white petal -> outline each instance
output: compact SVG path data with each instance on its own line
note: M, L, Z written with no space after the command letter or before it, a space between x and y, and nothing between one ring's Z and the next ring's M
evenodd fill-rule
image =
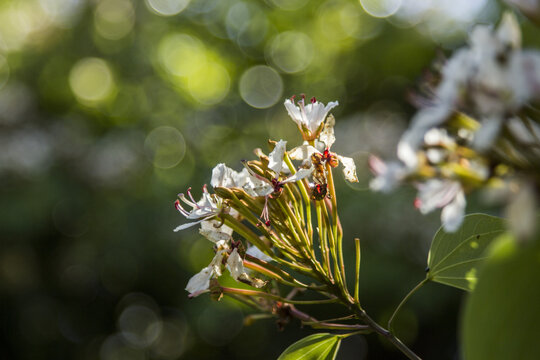
M191 294L197 293L209 289L209 282L213 274L212 268L213 267L209 266L204 268L198 273L191 277L185 289Z
M270 262L274 260L269 256L262 252L259 248L255 246L252 246L247 249L246 254L247 254L256 258L263 261Z
M231 185L230 182L231 178L230 171L231 169L226 166L225 164L221 163L219 164L213 168L212 172L211 185L214 187L228 187Z
M227 243L223 242L220 242L224 245L221 246L217 245L218 249L219 248L209 266L210 267L211 267L214 274L218 277L222 275L222 261L224 254L228 249L229 247Z
M503 44L508 45L515 49L519 49L521 46L521 31L517 20L515 16L512 12L508 11L504 13L504 14L500 24L497 29L497 36L499 40L503 42Z
M296 160L309 161L309 163L311 159L311 155L315 153L320 153L316 148L310 145L306 142L304 142L304 144L295 148L288 152L289 156L292 160Z
M175 228L174 231L175 232L191 227L200 223L206 220L206 218L198 221L188 223L184 224L181 225Z
M409 168L413 169L417 167L418 163L417 152L424 140L424 136L428 130L441 124L445 121L452 111L445 105L442 105L420 110L415 116L410 127L403 135L398 144L397 154L399 159L403 161Z
M220 222L216 220L209 221L203 221L199 230L199 233L209 240L215 243L222 240L230 240L233 230L229 227L224 224L220 226Z
M286 149L286 144L287 142L283 140L280 140L275 146L274 150L269 154L269 161L268 168L272 170L276 173L276 177L280 174L283 164L283 160Z
M229 270L232 277L237 280L244 274L244 278L247 274L243 265L243 261L241 257L238 253L237 249L234 249L229 256L227 260L227 266Z
M313 171L313 168L305 169L306 168L301 168L293 175L289 177L282 181L280 182L285 183L289 183L298 181L307 177L311 175Z
M250 176L248 181L243 187L246 192L251 196L266 196L271 194L274 190L273 186L267 181L264 181L252 176Z
M434 210L434 209L444 207L453 200L461 189L460 183L453 181L436 179L432 179L422 184L418 185L419 190L418 197L420 201L420 205L419 209L422 214L426 214Z
M384 163L382 160L374 156L370 156L369 162L370 168L376 175L376 177L370 181L370 186L371 190L387 193L395 189L400 182L406 177L406 171L402 164L397 162Z
M318 140L322 141L325 145L326 148L331 148L335 141L334 128L335 123L335 119L331 114L326 120L323 130L319 136Z
M448 152L446 149L434 148L430 148L425 151L426 156L430 163L434 164L438 164L442 162L448 156Z
M491 148L500 132L503 122L503 118L496 116L483 121L483 122L481 127L474 133L473 146L478 151L482 152L486 151Z
M285 100L284 104L289 115L299 126L301 126L302 120L302 116L299 107L294 104L290 99L286 99L288 100Z
M349 157L344 157L339 155L337 156L343 167L343 173L345 177L346 180L350 182L357 182L359 181L357 177L356 170L356 166L353 159Z
M454 232L459 229L463 220L465 211L466 203L465 197L463 191L459 191L456 195L453 201L444 207L441 214L441 220L443 224L445 231L450 232Z

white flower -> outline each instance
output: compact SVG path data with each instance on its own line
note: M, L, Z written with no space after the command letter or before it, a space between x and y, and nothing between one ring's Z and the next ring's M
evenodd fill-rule
M395 189L406 176L407 172L406 168L399 162L394 162L386 163L377 157L372 155L369 159L369 164L371 171L377 176L370 181L370 188L374 191L380 191L384 193L387 193Z
M514 113L533 99L540 99L540 53L536 51L521 51L521 35L518 23L514 15L506 12L497 29L487 26L476 26L469 36L469 47L458 50L447 62L442 70L442 80L434 92L435 98L432 106L420 110L415 116L409 128L402 137L398 145L398 158L411 168L418 166L417 152L422 145L424 134L431 128L439 126L446 122L456 110L476 115L481 124L472 145L479 151L489 150L497 138L508 114Z
M191 188L189 188L187 192L190 199L187 199L184 194L178 194L179 198L186 204L192 207L192 211L188 211L183 208L180 201L176 199L175 205L176 209L189 220L197 220L197 221L188 223L181 225L174 229L175 232L185 229L198 224L204 221L212 218L219 214L222 208L222 200L218 197L209 193L205 184L203 188L203 194L201 199L197 203L191 194Z
M439 125L446 121L446 120L451 113L451 109L440 104L439 106L426 108L422 109L415 115L409 128L402 136L397 147L397 156L409 169L413 170L417 168L418 164L418 158L417 153L423 143L425 135L430 129Z
M322 123L330 110L338 105L338 102L329 102L326 106L312 98L310 104L305 105L305 99L303 98L298 102L298 106L295 105L291 99L287 99L284 103L289 115L297 124L301 131L304 128L309 131L311 136L317 136L317 133Z
M460 226L463 220L466 204L464 193L460 183L456 181L436 179L430 179L424 183L418 184L417 187L419 191L415 204L422 214L426 214L438 208L442 208L441 219L445 231L450 232L455 232Z
M231 188L236 187L240 188L247 182L248 174L246 169L244 169L240 172L236 172L236 171L228 167L225 164L221 163L213 168L212 172L212 176L211 183L212 187L220 187Z
M334 167L338 164L331 159L336 157L343 166L343 173L345 178L350 182L359 182L356 173L356 166L352 158L343 156L330 152L331 147L335 141L334 130L335 120L333 116L329 116L326 121L324 127L315 143L318 148L312 146L306 141L300 146L293 149L288 155L294 160L302 160L304 166L311 166L311 156L316 153L320 155L324 161L328 162Z
M256 174L247 167L246 168L250 176L244 186L244 190L252 196L268 196L272 194L281 192L284 184L295 182L307 177L313 172L313 169L307 169L301 168L296 173L281 180L279 180L280 174L282 173L284 161L284 156L286 152L286 141L280 140L276 145L273 151L269 155L269 161L268 168L273 171L275 175L273 179L269 180L257 174Z

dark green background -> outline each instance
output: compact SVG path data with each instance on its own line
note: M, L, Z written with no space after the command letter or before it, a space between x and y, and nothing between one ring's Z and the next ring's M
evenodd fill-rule
M195 0L181 13L167 18L152 12L144 1L124 1L120 21L109 8L96 1L82 2L74 17L60 24L47 18L39 6L59 1L1 1L0 18L5 19L0 27L0 133L0 264L1 320L0 359L274 359L292 342L312 332L292 323L280 333L271 319L243 327L241 318L250 311L230 301L213 302L205 295L190 301L184 288L188 279L212 259L211 244L192 229L175 234L172 229L186 220L172 207L177 194L192 186L196 197L203 183L209 183L212 166L222 161L239 170L241 159L251 159L253 147L265 148L267 138L286 139L292 147L302 142L282 103L290 95L304 93L325 102L338 100L335 152L356 158L360 180L358 185L348 186L340 175L337 182L347 264L353 265L354 237L362 238L361 298L367 311L382 322L411 287L423 278L429 241L439 225L438 213L423 218L413 207L414 191L406 188L388 196L368 191L367 153L373 151L385 157L393 157L395 143L415 110L406 99L439 51L446 54L465 43L467 30L476 22L496 23L504 6L490 1L469 19L454 19L440 12L431 12L413 27L394 17L379 19L367 15L357 0L309 1L293 11L280 8L275 1ZM456 329L463 292L430 283L405 306L397 325L399 334L423 359L457 359ZM187 34L205 49L206 59L228 71L229 87L224 89L204 67L189 78L172 76L160 60L160 43L170 34ZM73 88L73 67L86 57L104 59L115 82L107 96L92 102L77 97ZM256 88L278 98L272 107L257 110L245 102L239 92L241 74L254 65L272 65L282 81L283 91ZM401 359L401 355L374 335L344 340L339 359ZM273 37L284 31L302 32L311 39L312 57L294 44L280 54L295 64L295 56L304 56L306 67L288 74L272 58ZM540 40L537 30L523 19L525 46L536 46ZM339 308L306 308L319 318L340 316ZM99 29L100 16L108 19L111 28ZM222 90L223 97L217 100L211 95ZM178 132L186 146L177 146ZM468 211L479 209L473 202Z

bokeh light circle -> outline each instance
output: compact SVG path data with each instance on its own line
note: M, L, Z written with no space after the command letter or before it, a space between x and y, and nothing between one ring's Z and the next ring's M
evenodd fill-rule
M228 94L230 87L230 76L225 67L215 61L208 61L203 68L200 69L189 77L187 83L187 87L191 96L200 103L207 105L211 105L219 103Z
M262 65L258 65L246 70L241 77L239 85L239 89L241 97L246 103L255 108L267 108L277 103L278 100L282 97L283 89L283 82L280 75L271 67Z
M145 139L144 147L148 157L157 168L167 169L176 166L184 158L186 147L184 138L180 132L176 128L169 126L161 126L152 130Z
M6 58L1 55L0 56L0 89L2 89L9 79L10 71L9 65Z
M93 103L100 102L108 98L113 93L114 85L113 74L107 62L99 58L86 58L77 62L70 71L69 82L71 88L78 100L84 103Z
M374 17L383 18L388 17L396 13L399 9L403 0L359 0L364 10L369 14Z
M197 39L186 34L175 33L166 36L161 41L158 48L158 58L163 68L172 75L177 76L188 76L197 71L206 64L206 57L204 45Z
M172 16L177 14L184 10L189 4L191 0L146 0L145 2L150 10L159 15L164 16Z
M273 63L281 70L287 73L295 73L305 70L312 60L314 51L313 48L313 43L310 37L304 33L293 31L288 31L279 34L273 39L269 48L270 56Z
M161 321L158 315L154 311L147 307L138 305L134 305L125 309L120 316L118 320L118 326L121 331L123 337L132 345L139 348L143 348L147 347L155 341L159 337L161 330Z
M135 17L134 9L130 0L106 0L99 3L94 13L94 23L97 33L108 40L117 40L122 38L129 34L133 28Z
M309 0L271 0L273 4L284 10L292 11L297 10L301 8L305 5L306 5Z

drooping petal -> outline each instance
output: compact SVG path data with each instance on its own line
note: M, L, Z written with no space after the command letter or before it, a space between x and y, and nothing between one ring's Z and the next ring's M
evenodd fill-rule
M205 218L197 221L184 224L183 224L179 226L174 229L174 232L179 232L177 231L183 230L196 225L208 219Z
M349 157L346 157L338 155L337 156L343 167L343 173L345 177L346 180L350 182L357 182L359 181L357 177L356 170L356 166L353 159Z
M466 204L466 200L463 191L459 190L452 201L443 208L441 214L441 220L445 231L450 232L454 232L459 229L463 220L465 212Z
M185 289L191 294L196 294L208 289L209 287L210 280L213 274L212 266L208 266L203 268L200 272L191 277Z
M247 274L243 265L243 260L236 249L234 249L229 256L227 260L227 266L232 277L237 280L242 276L247 278Z
M222 270L223 264L222 262L224 254L226 253L229 248L227 241L217 241L216 246L218 249L212 261L209 266L210 267L211 267L214 274L218 277L222 275Z
M269 154L269 161L268 168L274 171L278 177L283 167L283 160L286 149L287 142L281 139L275 146L274 150Z
M208 221L203 221L199 230L199 233L209 240L215 243L221 240L230 240L233 232L232 228L228 227L227 225L221 224L216 220L212 220Z
M305 169L306 168L301 168L293 175L289 177L282 181L280 182L284 184L286 183L290 183L298 181L307 177L311 175L313 171L313 168Z
M331 148L335 141L334 129L335 123L335 118L331 115L329 115L326 120L324 127L320 135L319 136L318 140L323 142L324 143L326 148Z

